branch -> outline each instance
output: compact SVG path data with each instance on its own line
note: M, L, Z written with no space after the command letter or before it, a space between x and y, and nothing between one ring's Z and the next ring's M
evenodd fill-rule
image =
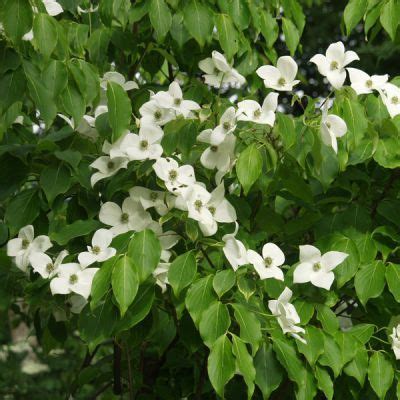
M121 370L121 348L118 343L114 340L114 349L113 370L113 374L114 378L113 385L113 393L117 395L122 394Z

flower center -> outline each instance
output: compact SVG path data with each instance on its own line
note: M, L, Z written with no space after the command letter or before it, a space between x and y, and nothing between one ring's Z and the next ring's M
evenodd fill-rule
M172 181L174 181L177 177L178 174L176 170L173 170L169 171L169 179Z
M201 200L196 200L194 203L195 209L198 211L200 211L201 207L202 209L203 204Z
M123 223L127 223L129 220L129 215L126 213L122 213L121 218L121 222Z
M254 118L259 118L261 115L261 111L262 110L259 109L255 110L253 114Z
M140 141L140 146L141 150L146 150L149 146L149 145L147 140L144 140Z
M367 88L371 88L373 85L372 79L371 81L370 79L366 81L366 84Z
M392 97L391 100L392 104L399 104L399 98L396 96Z
M314 263L313 266L313 270L316 272L318 272L322 267L320 262L316 262L318 263Z
M157 110L156 112L155 110L154 117L157 121L158 120L162 117L162 115L161 111Z
M326 126L329 130L331 128L331 124L328 122L326 122Z
M279 86L283 86L287 83L286 82L285 78L281 77L278 79L278 84Z
M211 147L210 145L210 150L213 152L217 152L218 150L218 146L212 145Z
M264 260L265 265L266 267L270 267L271 266L273 261L272 258L267 256Z
M22 247L23 249L27 249L30 243L27 239L23 239L22 243Z
M339 67L339 65L337 61L332 61L330 65L331 72L332 71L337 70Z
M101 251L100 247L98 246L93 246L92 251L93 254L98 255Z
M224 122L223 125L223 129L227 131L228 130L231 128L231 124L228 122Z
M181 105L182 101L182 99L180 98L175 98L174 101L174 105L179 106Z
M110 170L111 170L113 169L115 165L113 161L109 161L107 164L107 168Z
M212 215L214 215L216 211L216 208L214 206L210 206L209 208L208 206L208 209Z
M78 276L75 274L71 274L73 275L70 275L69 280L69 282L72 286L72 284L76 284L78 280Z
M214 74L217 74L215 75L219 74L220 70L219 72L218 68L215 67L214 70Z
M151 192L150 194L150 198L154 203L158 198L158 193L154 192Z
M55 268L54 269L54 264L52 263L48 263L46 266L46 271L49 273L53 272Z

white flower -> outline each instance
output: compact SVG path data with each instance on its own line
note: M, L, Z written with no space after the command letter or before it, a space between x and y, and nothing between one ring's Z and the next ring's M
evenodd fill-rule
M222 84L226 84L238 87L242 86L246 82L245 78L241 75L227 62L226 58L222 54L217 51L212 51L212 58L207 58L199 62L199 68L207 74L203 76L205 80L205 83L216 88L220 88Z
M161 288L163 294L165 292L167 288L167 284L169 284L168 277L168 273L170 265L170 263L159 263L157 267L153 272L152 274L153 276L156 280L156 284Z
M269 65L262 66L258 68L256 72L258 76L264 80L264 84L266 88L271 88L280 91L291 91L295 85L297 85L300 81L295 79L298 70L298 66L291 56L283 56L278 58L276 67Z
M151 99L156 101L160 107L168 109L172 109L178 115L182 115L186 118L190 115L192 111L201 109L200 107L196 102L189 100L184 100L183 97L182 91L177 81L173 81L169 86L168 91L161 91L151 96Z
M195 183L195 179L194 170L192 166L188 165L179 166L175 160L171 158L160 158L153 164L153 168L156 174L160 179L164 181L167 189L171 192L178 193L181 188L187 187Z
M97 131L95 128L95 124L96 118L99 114L98 113L99 105L95 112L95 117L88 115L84 115L78 125L79 126L75 126L74 118L70 118L60 113L56 114L69 124L72 129L80 134L89 138L89 139L96 140L99 136Z
M139 112L142 117L141 123L148 123L157 125L162 126L175 118L175 114L173 110L162 107L159 104L156 100L150 100L142 105L139 110Z
M123 75L117 72L113 71L110 71L105 73L100 82L100 86L105 90L107 90L107 83L109 82L113 82L119 84L125 91L129 91L133 89L137 89L138 87L137 83L133 81L126 81Z
M32 41L34 37L33 30L32 28L31 30L26 33L22 36L22 40L25 41Z
M79 314L85 306L87 303L87 299L82 296L77 294L73 294L68 300L67 303L69 306L70 311L75 314Z
M161 247L161 254L160 259L165 262L168 262L171 255L170 249L176 245L180 239L180 237L177 233L173 231L169 231L163 232L162 227L159 222L154 221L146 227L152 230L156 235L160 243Z
M388 74L382 75L373 75L371 76L359 69L353 68L347 68L349 75L351 83L351 87L355 90L358 95L363 94L368 94L373 92L373 90L379 90L383 89L388 80Z
M390 336L392 339L392 348L394 352L396 360L399 360L400 358L400 324L396 326L398 327L393 327L393 332Z
M384 88L383 92L381 92L381 97L383 102L387 108L388 112L393 119L395 116L400 114L400 88L391 83L387 83Z
M50 288L53 295L58 294L62 294L77 293L87 299L90 295L93 278L98 269L99 268L92 268L82 269L78 263L69 263L60 265L58 272L58 277L52 279L50 283Z
M28 225L20 229L18 236L18 238L12 239L7 243L7 255L14 258L15 263L17 267L23 271L26 271L29 264L29 258L31 254L36 253L43 253L51 247L52 245L48 236L42 235L34 238L34 228L32 225Z
M98 5L94 7L91 3L90 6L88 9L82 9L79 5L77 8L78 14L82 14L93 13L97 11L98 11L99 6Z
M300 246L300 263L296 268L294 272L293 279L293 283L301 283L310 282L315 286L329 290L334 280L334 274L332 271L348 257L348 254L336 251L330 251L322 255L320 251L316 247L309 245Z
M321 127L320 131L322 140L326 145L332 147L336 154L338 150L337 142L337 138L342 136L346 134L347 130L347 126L344 120L338 116L333 114L329 115L327 113L327 109L325 106L322 111Z
M168 193L160 191L152 190L144 187L136 186L129 190L130 197L134 200L140 202L145 210L149 209L154 207L161 216L166 214L170 208L166 200L167 196L173 196Z
M34 253L30 255L29 260L32 267L34 271L38 273L44 278L51 278L56 275L61 264L64 258L68 255L68 251L65 250L60 252L56 259L53 261L47 254L43 253Z
M238 103L237 120L242 121L249 121L260 124L267 124L273 127L275 120L275 112L277 108L278 102L278 94L272 92L267 95L261 107L256 101L252 100L244 100Z
M112 176L116 174L119 170L123 168L127 168L128 160L123 157L116 157L112 159L108 156L101 156L94 161L94 162L90 164L90 167L97 169L98 171L91 176L91 186L93 187L97 182L101 180Z
M262 258L258 253L253 250L248 250L247 255L248 261L252 264L262 280L265 279L272 278L283 281L284 280L284 276L282 271L279 267L284 264L285 258L284 254L278 246L272 243L267 243L263 246L262 253Z
M210 137L210 144L214 145L218 145L224 141L224 139L236 129L236 112L234 107L228 107L223 114L220 119L218 126L212 130Z
M90 265L96 262L102 262L107 260L112 257L116 254L116 249L109 247L112 241L113 237L113 233L106 229L98 229L94 234L92 238L92 247L87 245L87 252L81 252L78 256L78 260L82 267L85 268Z
M236 141L236 137L233 135L227 135L223 141L218 145L211 145L201 154L200 161L203 166L208 169L215 169L215 168L219 171L225 172L229 170L233 161L235 157L234 152ZM208 129L201 132L197 138L200 141L211 144L211 138L212 130Z
M223 252L235 272L240 266L245 265L249 263L247 257L247 251L243 243L239 240L235 238L239 227L236 222L236 227L234 233L225 235L221 238L224 242Z
M209 225L213 224L214 220L212 214L207 205L211 198L211 194L202 186L198 184L194 184L184 190L181 195L188 211L188 217L197 221L205 225Z
M306 344L305 339L300 336L299 333L305 333L304 329L295 325L300 324L300 318L294 306L289 303L292 296L292 291L286 287L278 298L277 300L269 300L268 306L273 315L277 317L277 320L282 329L284 333L288 333L295 338Z
M320 74L326 77L332 86L336 89L341 89L346 78L346 74L345 67L352 62L359 59L358 55L353 51L346 51L343 43L339 41L330 45L326 51L326 55L318 54L314 56L309 61L316 64Z
M47 12L50 16L54 16L58 15L63 12L63 9L61 5L55 0L42 0Z
M122 208L115 203L109 202L104 203L101 207L99 215L99 220L105 224L111 226L110 230L115 236L130 231L140 231L146 228L152 221L150 214L144 210L141 203L130 198L126 198L122 204Z

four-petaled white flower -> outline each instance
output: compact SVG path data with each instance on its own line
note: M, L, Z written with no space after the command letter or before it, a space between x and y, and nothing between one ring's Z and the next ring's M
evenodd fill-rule
M117 72L113 71L110 71L105 73L100 82L100 86L105 90L107 90L107 86L108 82L113 82L119 84L125 91L129 91L133 89L137 89L138 87L137 83L133 81L126 81L125 77L121 74Z
M7 255L14 258L15 263L18 268L25 272L29 264L29 258L32 254L37 253L43 253L51 247L52 247L49 237L45 235L41 235L35 238L34 235L34 228L32 225L28 225L22 228L21 228L18 234L18 237L13 239L9 240L7 244Z
M40 274L44 278L51 278L58 274L59 267L64 259L68 255L68 251L62 250L58 255L54 261L45 253L34 253L29 256L29 261L34 271Z
M101 180L112 176L116 174L119 170L123 168L127 168L127 165L129 160L124 157L116 157L112 159L108 156L101 156L94 161L89 166L99 171L95 173L91 176L91 186L93 187L97 182Z
M390 336L392 340L392 348L395 355L396 360L399 360L400 358L400 324L398 324L397 327L393 327L393 331L391 335Z
M106 229L102 228L95 232L92 238L92 246L87 246L87 252L81 252L78 256L78 260L83 269L90 265L96 262L102 262L108 260L116 254L116 249L109 247L112 241L113 237L113 233Z
M246 248L242 242L235 237L237 233L239 225L236 223L235 231L231 234L227 234L222 237L224 244L223 251L225 256L229 262L235 272L240 266L245 265L249 263L247 256L247 252Z
M101 207L99 215L99 220L105 224L111 226L110 230L115 236L130 231L140 231L146 228L152 221L150 214L146 211L144 209L141 203L130 198L126 198L122 204L122 208L114 202L105 202Z
M171 192L178 193L180 189L190 186L195 183L195 178L193 166L187 165L180 166L174 159L170 158L160 158L153 164L153 168L156 174L160 179L164 181L167 189Z
M266 88L271 88L280 91L291 91L295 85L297 85L300 81L295 79L297 74L298 68L296 63L291 56L283 56L278 58L276 67L269 65L262 66L258 68L256 72L258 76L264 80L264 84Z
M269 300L268 306L273 315L277 317L277 320L282 329L283 333L288 333L295 338L306 344L306 340L299 335L299 333L305 333L305 330L296 325L300 323L300 318L294 306L290 304L290 300L292 296L292 291L286 287L278 298L277 300Z
M337 251L330 251L322 255L319 249L310 245L300 246L300 263L294 271L293 278L293 283L303 283L310 282L315 286L329 290L334 280L334 274L332 271L348 257L348 254Z
M170 208L167 199L168 196L173 196L170 194L165 192L154 190L149 189L144 187L136 186L129 190L130 197L134 200L140 202L145 210L149 209L154 207L155 209L161 216L166 214Z
M358 95L372 93L374 89L378 91L383 89L388 80L388 74L382 75L373 75L371 76L359 69L353 68L347 68L349 75L351 83L351 87L355 90Z
M227 136L233 132L236 128L236 113L235 108L231 106L225 110L220 119L218 126L212 130L210 137L210 144L214 145L218 145L224 141Z
M205 73L204 78L206 84L216 88L220 88L224 84L230 85L235 87L239 87L243 85L246 81L244 77L240 74L228 63L224 55L223 55L217 51L213 51L211 58L207 58L199 62L199 68Z
M172 109L164 108L159 105L158 101L154 100L150 100L145 103L140 107L139 112L142 118L141 120L141 124L146 123L162 126L175 118L175 114Z
M164 233L162 227L158 221L154 221L146 227L147 229L151 229L156 235L160 243L161 247L161 252L160 261L168 262L172 254L169 250L177 244L180 239L180 237L176 232L172 231L165 231Z
M55 0L42 0L44 6L45 6L47 13L51 16L56 16L60 14L64 11L61 5Z
M386 107L391 117L394 118L395 116L400 114L400 88L393 84L389 83L387 83L381 93L381 96L382 100Z
M237 120L240 121L249 121L260 124L267 124L273 127L275 120L275 112L277 108L278 104L278 94L272 92L267 95L263 102L262 106L257 102L253 100L244 100L238 103Z
M183 97L182 91L177 81L173 81L169 86L168 91L162 91L158 92L151 97L151 99L156 101L160 107L173 110L178 115L182 115L186 118L190 115L192 111L199 110L200 108L199 104L191 100L184 100Z
M278 246L273 243L266 243L263 247L262 252L262 256L253 250L247 250L247 258L249 262L253 265L256 271L262 280L265 279L272 278L283 281L284 280L284 276L282 271L279 267L284 264L285 258L284 254Z
M345 135L347 131L347 127L346 123L343 119L336 115L330 114L329 116L327 113L327 107L324 106L322 111L321 126L320 130L321 136L322 141L328 146L332 147L336 154L338 150L337 142L337 138Z
M309 60L316 65L321 75L325 76L332 86L336 89L340 89L343 85L346 78L346 72L345 67L352 62L359 59L358 55L353 51L346 51L343 43L339 41L330 45L326 51L326 55L317 54Z
M58 276L52 279L50 283L50 288L53 295L58 294L62 294L77 293L87 299L90 295L93 278L99 268L90 268L82 269L79 263L68 263L66 264L61 264L58 269Z

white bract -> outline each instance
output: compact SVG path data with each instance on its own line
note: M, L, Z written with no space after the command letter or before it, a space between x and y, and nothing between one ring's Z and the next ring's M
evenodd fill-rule
M317 54L309 60L316 65L320 74L326 77L330 84L336 89L340 89L343 85L346 78L346 72L345 67L352 62L359 59L358 55L353 51L346 51L343 43L339 41L330 45L326 51L326 55Z
M387 83L381 93L381 97L383 102L385 105L391 117L394 118L395 116L400 114L400 88L391 83Z
M29 258L32 254L37 253L43 253L47 250L53 246L48 236L42 235L35 238L34 235L34 228L32 225L28 225L22 228L21 228L18 234L18 237L13 239L9 240L7 244L7 255L14 258L14 261L17 267L23 271L26 271L29 264Z
M338 116L333 114L327 115L327 107L324 107L322 112L321 127L320 131L322 140L326 145L332 147L336 154L338 150L337 142L337 138L345 135L347 131L347 126L344 120Z
M210 137L210 144L214 145L218 145L224 141L227 136L233 132L236 128L236 112L234 107L228 107L225 111L221 117L218 126L212 130Z
M130 231L140 231L146 228L152 221L150 214L145 211L141 203L130 198L126 198L122 204L122 208L114 202L105 202L101 207L99 215L99 220L105 224L111 226L110 230L115 236Z
M65 251L61 251L54 261L45 253L34 253L29 256L29 261L34 271L40 274L44 278L51 278L56 275L61 264L64 258L68 255L68 251L64 250Z
M171 192L178 193L180 189L190 186L195 182L194 168L190 165L186 165L180 166L174 159L170 158L160 158L153 164L153 168L157 176L164 182L167 189Z
M382 75L373 75L371 76L359 69L353 68L347 68L349 75L351 83L351 87L355 90L358 95L372 93L374 89L378 91L383 89L388 80L388 74Z
M294 271L293 278L293 283L303 283L310 282L315 286L329 290L334 280L334 274L332 271L348 257L348 254L336 251L330 251L322 255L319 249L311 245L300 246L300 263Z
M395 355L396 360L399 360L400 358L400 324L398 324L397 327L393 327L393 331L391 335L390 336L392 340L392 348Z
M125 77L121 74L117 72L113 71L110 71L105 73L100 82L100 86L105 90L107 90L107 86L108 82L113 82L119 84L125 91L129 91L133 89L137 89L138 87L137 83L133 81L126 81Z
M247 256L247 252L246 248L243 243L239 240L235 238L239 227L237 223L235 230L232 234L227 234L222 237L224 244L223 251L225 256L229 262L235 272L240 266L245 265L249 263Z
M101 156L94 161L94 162L90 164L90 168L91 167L98 170L98 172L95 172L91 177L91 186L93 187L97 182L101 180L112 176L116 174L119 170L123 168L127 168L128 163L128 159L124 157L116 157L112 159L108 156Z
M246 81L244 77L240 74L228 63L224 55L223 55L217 51L213 51L211 58L207 58L199 62L199 68L206 74L203 75L206 84L216 88L220 88L224 84L230 85L235 87L239 87L243 85Z
M253 250L247 250L247 258L249 262L253 265L261 280L265 279L272 278L283 281L284 277L283 273L280 267L284 263L285 259L284 253L282 251L278 246L272 243L266 243L263 247L262 252L262 256Z
M264 80L264 84L266 88L271 88L280 91L291 91L295 85L297 85L300 81L295 79L297 74L298 68L296 63L291 56L283 56L278 58L276 67L269 65L262 66L257 69L257 75Z
M50 16L56 16L63 12L63 9L61 5L55 0L42 0L47 12Z
M158 101L154 100L150 100L145 103L140 107L139 112L141 116L141 124L145 123L158 125L161 126L176 118L175 113L172 109L165 108L159 105Z
M149 209L154 207L155 209L161 216L166 214L170 208L167 201L167 196L173 196L165 192L153 190L144 187L136 186L129 190L130 197L134 200L140 202L145 210Z
M78 256L78 260L82 267L85 268L90 265L96 262L102 262L108 260L116 254L116 249L109 247L112 241L113 237L113 233L106 229L98 229L94 234L92 238L92 246L87 246L87 252L81 252Z
M278 93L269 93L264 100L262 106L257 102L253 100L244 100L238 103L237 120L240 121L248 121L260 124L267 124L273 127L275 120L275 112L277 108L278 104Z
M177 115L181 115L186 118L192 114L191 112L200 109L200 106L196 102L189 100L184 100L183 97L182 91L177 81L173 81L169 86L168 91L160 91L153 95L151 99L156 101L160 107L173 110Z
M78 263L69 263L65 264L61 264L58 269L58 276L50 281L50 288L53 295L58 294L62 294L77 293L87 299L90 295L93 278L98 269L99 268L92 268L82 269Z
M295 338L306 344L305 339L300 336L299 333L305 333L305 330L296 325L300 323L300 318L294 306L290 304L290 300L292 296L292 291L286 287L278 298L277 300L268 300L268 306L273 315L277 317L277 320L282 329L283 333L288 333Z
M167 288L167 284L169 284L168 277L168 273L170 265L170 263L159 263L157 267L153 272L152 274L155 279L156 279L156 283L161 289L162 293L164 293L165 292Z
M161 247L161 254L160 259L165 262L168 262L172 254L169 250L177 244L180 239L180 237L176 232L172 231L167 231L163 232L162 225L158 222L154 221L146 227L147 229L151 229L156 235L160 243Z

